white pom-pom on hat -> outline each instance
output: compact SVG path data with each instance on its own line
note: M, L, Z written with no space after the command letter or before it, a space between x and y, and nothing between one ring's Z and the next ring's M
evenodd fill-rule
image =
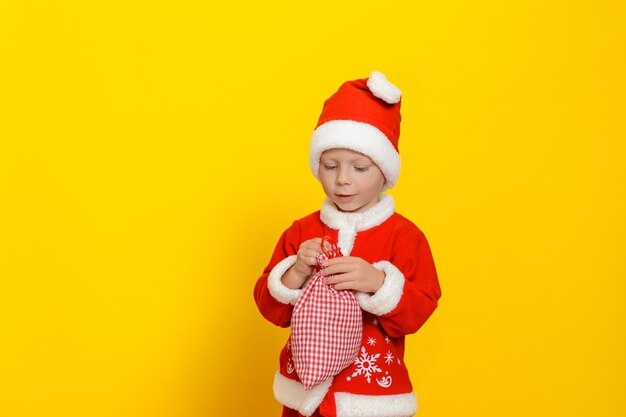
M390 82L387 79L381 72L376 71L372 71L368 80L367 81L367 86L374 96L375 96L390 104L394 104L399 102L401 97L401 90Z

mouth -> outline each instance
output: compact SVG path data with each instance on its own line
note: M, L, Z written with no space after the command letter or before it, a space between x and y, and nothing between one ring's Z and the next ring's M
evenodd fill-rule
M343 203L346 203L352 200L356 195L342 194L335 194L339 201Z

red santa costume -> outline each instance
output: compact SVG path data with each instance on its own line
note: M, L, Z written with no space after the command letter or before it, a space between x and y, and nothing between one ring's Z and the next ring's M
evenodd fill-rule
M362 212L342 212L327 198L320 210L296 221L281 235L269 263L256 283L254 294L257 305L262 315L277 326L286 327L290 325L293 307L304 290L287 288L281 281L282 276L295 262L300 244L306 240L327 236L336 241L343 254L362 258L386 274L382 287L374 294L355 292L363 313L363 334L361 348L353 363L335 376L310 389L305 389L294 370L289 340L280 353L280 367L275 375L273 388L276 399L284 405L283 416L368 417L401 417L414 415L417 410L417 400L403 359L406 335L416 332L436 309L441 293L435 266L428 242L420 229L408 219L395 212L392 195L382 194L379 202ZM374 71L369 78L347 82L326 102L311 141L311 168L317 178L319 167L319 157L325 149L346 148L368 155L378 166L386 178L385 189L391 188L398 179L400 164L397 144L399 135L400 113L400 91L380 73Z

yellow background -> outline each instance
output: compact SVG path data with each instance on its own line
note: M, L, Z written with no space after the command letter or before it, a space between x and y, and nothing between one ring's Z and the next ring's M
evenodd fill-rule
M2 1L0 8L0 417L278 416L279 409L270 387L280 348L289 332L263 321L253 302L252 289L280 234L293 220L319 208L324 194L308 169L308 140L324 100L345 80L367 77L371 69L382 71L403 90L402 175L393 192L398 210L424 230L433 251L443 291L440 307L421 331L407 339L407 358L423 417L516 416L626 416L624 389L626 338L625 188L626 120L626 5L618 1L471 1L427 2L321 1L233 2L179 1L173 2Z

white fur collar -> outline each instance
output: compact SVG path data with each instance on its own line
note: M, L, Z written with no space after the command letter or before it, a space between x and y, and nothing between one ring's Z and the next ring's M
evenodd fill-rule
M382 194L379 202L365 211L353 213L340 211L327 197L324 201L320 213L320 220L329 227L339 231L338 245L345 256L349 255L352 249L357 232L364 231L379 225L393 215L395 208L393 197L388 194Z

